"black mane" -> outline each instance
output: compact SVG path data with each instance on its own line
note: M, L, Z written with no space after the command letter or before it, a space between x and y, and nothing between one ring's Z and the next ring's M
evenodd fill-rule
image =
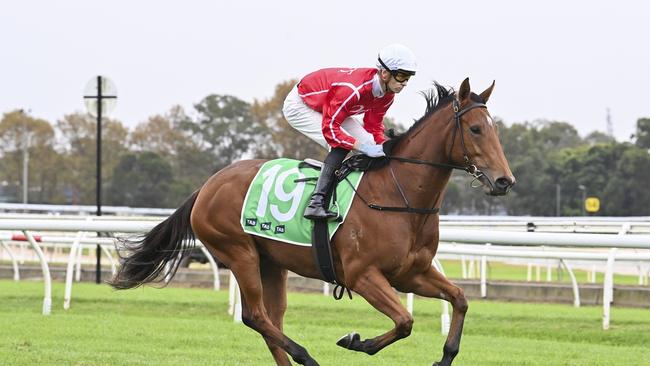
M447 88L434 81L434 88L421 92L426 101L426 107L424 115L419 119L405 132L397 135L393 129L389 130L387 134L389 140L384 143L385 151L390 153L395 146L405 137L409 135L412 131L417 130L420 125L439 109L450 103L455 98L456 94L455 90L451 87ZM472 92L470 94L470 99L478 103L485 103L485 101L478 95Z
M420 125L434 113L438 110L452 101L455 96L455 92L453 88L447 88L434 81L434 88L421 92L426 101L426 107L424 115L420 118L405 132L397 135L392 129L388 131L388 136L390 139L384 143L387 151L391 151L394 146L406 136L408 136L412 131L417 130Z

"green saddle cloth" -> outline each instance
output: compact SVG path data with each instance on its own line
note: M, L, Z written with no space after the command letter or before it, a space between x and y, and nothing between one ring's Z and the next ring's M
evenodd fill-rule
M315 187L316 180L303 181L295 182L307 178L318 178L320 171L308 166L300 167L301 161L289 159L276 159L264 163L253 180L246 195L241 216L241 225L246 233L276 240L287 243L304 246L311 246L312 221L304 218L303 214ZM331 210L339 213L340 219L328 221L330 240L344 220L349 210L357 188L364 172L353 172L346 177L347 182L343 181L338 184L336 191L336 202L332 204Z

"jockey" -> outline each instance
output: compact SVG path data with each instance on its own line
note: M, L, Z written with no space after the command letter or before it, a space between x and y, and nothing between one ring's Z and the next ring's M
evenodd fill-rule
M398 44L392 44L382 49L379 53L376 68L326 68L311 73L302 78L285 99L283 113L290 125L322 146L331 149L324 162L315 190L303 217L313 220L330 219L338 215L329 211L326 199L334 185L335 173L350 150L354 149L371 157L385 156L382 144L385 140L383 119L386 112L393 102L394 95L402 90L418 69L414 54L405 46Z

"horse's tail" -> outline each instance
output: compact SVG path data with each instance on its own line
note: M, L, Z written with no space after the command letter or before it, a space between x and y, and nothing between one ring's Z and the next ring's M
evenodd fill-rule
M157 225L140 240L123 240L123 249L126 253L120 253L121 265L117 273L109 283L114 289L126 289L135 288L147 283L169 281L175 274L185 253L194 248L195 237L191 227L190 216L192 209L198 194L198 189L170 216L165 220Z

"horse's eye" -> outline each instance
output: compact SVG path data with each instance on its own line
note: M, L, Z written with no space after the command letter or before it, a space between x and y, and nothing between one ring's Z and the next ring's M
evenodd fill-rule
M479 126L471 126L470 129L471 132L475 134L480 134L481 132L481 130Z

